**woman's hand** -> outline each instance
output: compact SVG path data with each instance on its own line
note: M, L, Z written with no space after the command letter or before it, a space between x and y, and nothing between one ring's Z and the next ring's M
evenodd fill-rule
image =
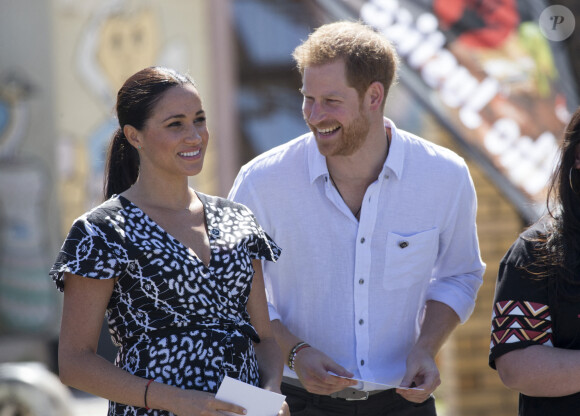
M282 407L278 413L278 416L290 416L289 406L288 405L285 400L282 406Z
M273 392L278 394L282 394L280 388L280 383L268 383L261 387L261 388L265 390ZM290 416L289 406L285 401L277 415L278 416Z
M243 407L217 399L214 394L195 390L181 390L181 392L177 398L166 397L161 400L171 400L170 405L164 408L179 416L223 416L225 412L230 412L236 414L243 415L247 413ZM154 408L153 402L150 406Z

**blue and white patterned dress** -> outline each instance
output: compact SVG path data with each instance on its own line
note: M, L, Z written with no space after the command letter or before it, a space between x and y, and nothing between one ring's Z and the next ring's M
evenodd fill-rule
M204 206L211 256L208 266L150 218L138 207L122 196L115 196L77 219L73 225L50 272L59 290L63 290L63 276L65 272L96 279L118 278L107 308L108 323L113 342L120 348L115 364L132 374L182 388L216 392L225 374L254 385L259 385L258 367L252 341L260 341L250 323L246 307L253 277L252 259L276 261L281 250L262 229L249 209L242 205L222 198L197 193ZM108 415L167 415L171 413L110 402Z

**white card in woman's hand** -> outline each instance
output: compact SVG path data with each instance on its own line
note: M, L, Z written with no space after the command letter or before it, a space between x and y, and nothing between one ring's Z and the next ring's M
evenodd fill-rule
M247 411L246 416L276 416L281 408L285 399L284 395L265 390L260 388L226 376L221 384L215 397L220 400L238 405L244 407ZM230 415L235 415L229 412L221 412Z

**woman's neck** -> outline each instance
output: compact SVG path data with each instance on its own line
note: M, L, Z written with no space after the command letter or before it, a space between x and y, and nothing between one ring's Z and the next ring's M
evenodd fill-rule
M135 183L126 191L122 195L126 197L139 205L145 205L152 208L159 208L179 211L182 210L191 210L197 199L195 192L189 186L187 180L177 183L170 183L153 180L149 180L139 177Z

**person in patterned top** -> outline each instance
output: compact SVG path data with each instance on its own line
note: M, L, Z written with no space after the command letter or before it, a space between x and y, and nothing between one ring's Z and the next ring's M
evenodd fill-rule
M502 381L506 386L519 392L519 415L524 416L568 415L577 414L580 405L580 299L580 107L573 115L567 127L561 147L560 158L550 183L547 203L548 213L520 235L501 261L492 313L489 365L497 370Z
M250 210L243 205L193 190L188 184L188 178L201 172L209 137L205 114L199 94L191 78L163 67L151 67L140 71L128 79L118 92L116 109L119 125L108 150L105 186L105 202L76 219L49 274L64 295L59 350L59 375L63 384L109 399L108 415L222 415L221 411L244 414L242 407L215 399L215 393L226 375L279 394L283 359L270 327L260 260L276 261L281 250L261 227ZM101 325L105 313L112 339L119 349L114 365L95 353ZM285 404L279 414L289 414Z

